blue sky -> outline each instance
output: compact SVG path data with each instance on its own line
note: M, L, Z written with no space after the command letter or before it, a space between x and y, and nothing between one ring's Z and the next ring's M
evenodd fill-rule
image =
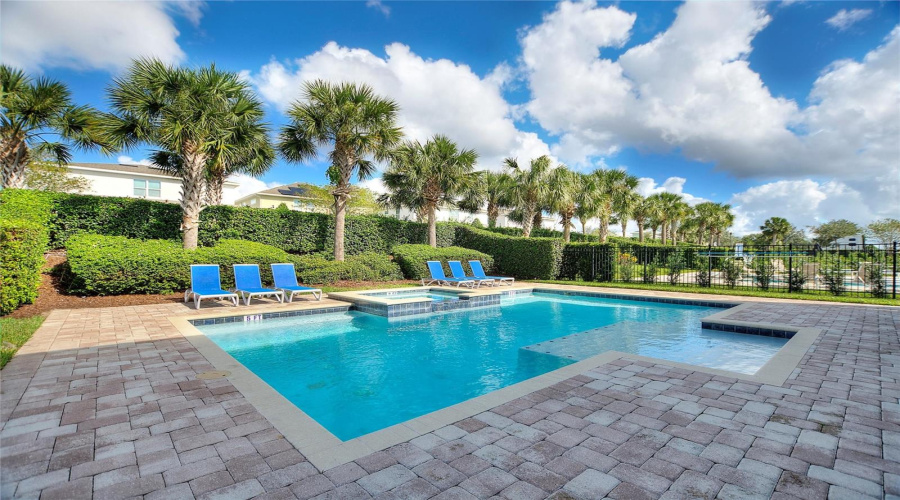
M175 63L193 65L215 64L247 75L267 104L268 118L275 128L284 123L283 108L296 98L302 81L314 77L363 81L401 102L403 123L413 138L443 133L481 153L482 168L498 168L503 156L526 158L545 153L577 169L624 168L641 179L643 193L665 190L683 193L689 201L711 200L733 203L738 213L737 232L751 231L767 217L780 214L800 226L843 216L864 224L877 217L900 217L900 148L896 139L900 129L900 2L807 2L773 3L707 2L686 5L674 2L564 3L538 2L237 2L198 3L4 2L2 60L67 82L78 101L105 108L104 90L133 56L154 55ZM295 181L325 183L323 162L292 166L281 161L258 182L244 178L246 190ZM78 153L77 161L116 161L94 153ZM123 153L136 161L146 157L147 148Z

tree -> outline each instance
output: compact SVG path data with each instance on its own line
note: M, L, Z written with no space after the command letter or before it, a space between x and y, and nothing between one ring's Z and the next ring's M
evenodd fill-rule
M633 190L637 185L636 181L633 187L629 186L617 194L613 201L614 210L621 226L622 234L623 239L627 236L627 225L629 221L633 216L633 213L636 207L643 199L640 194Z
M332 84L321 79L304 85L304 98L292 104L287 112L290 123L282 128L279 138L278 149L289 162L300 162L315 158L318 147L333 145L330 155L331 166L328 170L328 176L333 186L335 225L334 258L338 261L344 261L344 241L346 206L351 194L351 180L355 172L359 180L366 180L376 171L370 157L380 161L387 161L393 148L400 140L403 134L396 124L399 107L394 101L376 95L370 86L351 83Z
M781 217L772 217L767 219L760 228L763 236L768 239L771 245L775 245L780 242L784 243L786 236L792 232L794 228L787 220Z
M495 172L486 170L474 173L478 178L473 189L459 202L460 208L473 213L479 210L486 205L486 209L489 228L495 228L501 209L510 207L510 177L505 173Z
M900 220L892 218L886 218L884 219L874 221L867 226L866 233L867 234L876 238L882 243L890 243L900 241Z
M531 233L535 216L545 202L549 188L549 178L552 168L550 158L545 155L531 160L529 169L523 169L515 158L506 158L504 162L511 178L510 193L511 204L522 214L523 237L529 237Z
M653 199L652 203L656 204L658 211L656 215L660 226L662 230L661 237L663 244L668 241L672 227L673 221L677 221L683 209L683 199L681 195L667 192L661 192L651 195L648 199Z
M712 230L719 215L720 207L720 203L710 202L698 203L694 208L695 223L697 230L697 245L703 244L703 236L709 231L709 242L712 243Z
M578 180L577 184L576 205L575 216L579 219L582 229L582 234L587 235L586 227L589 220L594 217L597 211L596 202L594 195L594 184L592 175L587 173L577 172Z
M391 165L383 175L383 181L389 193L382 197L385 203L396 206L406 206L412 208L423 207L427 214L428 226L428 244L437 247L436 222L436 211L441 205L456 206L458 201L474 189L477 179L474 173L474 166L478 156L474 150L468 149L460 150L455 142L442 135L436 135L424 144L417 141L406 141L391 154Z
M649 218L651 217L653 208L646 198L641 197L637 203L634 206L632 210L632 217L635 221L638 227L638 234L639 242L644 243L644 230Z
M30 189L57 192L81 193L91 188L91 181L82 176L70 175L68 168L55 162L46 155L41 155L41 158L33 159L28 165L25 171L25 186Z
M862 229L856 223L843 219L828 221L818 226L813 226L809 229L815 234L814 242L822 246L830 246L839 239L861 233Z
M77 106L72 103L70 90L62 83L45 77L34 81L23 72L6 65L0 65L0 188L22 188L25 183L25 171L33 156L48 156L61 165L71 161L70 146L87 150L99 146L105 152L109 151L98 129L100 114L90 106Z
M595 216L600 219L599 238L601 243L606 243L608 236L610 223L618 208L622 208L626 200L637 186L638 182L637 177L628 174L621 170L614 170L600 169L592 173L591 193L592 203L595 209Z
M127 148L140 143L152 144L160 149L153 156L163 167L181 178L181 196L183 244L185 249L196 249L198 242L199 217L204 205L204 193L211 168L221 165L234 165L245 159L245 153L236 137L246 128L262 129L262 104L253 94L249 84L236 73L218 69L215 65L193 69L169 66L157 59L141 59L135 61L122 77L116 78L108 93L112 113L105 116L103 125L106 134L115 146Z
M572 221L575 215L577 206L578 196L580 189L579 183L582 179L578 174L570 170L564 165L560 165L551 172L549 179L549 188L548 199L550 203L549 208L549 213L556 213L560 215L560 223L563 227L563 238L567 244L570 240Z

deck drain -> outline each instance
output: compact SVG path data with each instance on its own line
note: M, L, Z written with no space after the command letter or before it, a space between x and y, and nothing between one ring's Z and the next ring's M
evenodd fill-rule
M229 376L231 374L229 371L221 370L215 370L199 373L195 378L202 380L206 380L222 378Z

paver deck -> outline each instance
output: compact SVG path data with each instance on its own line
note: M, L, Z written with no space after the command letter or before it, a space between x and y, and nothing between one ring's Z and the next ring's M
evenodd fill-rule
M170 324L169 317L205 314L177 304L84 310L54 310L34 337L2 372L0 431L0 494L3 498L253 498L422 498L461 499L497 497L510 499L627 498L900 498L900 308L832 304L753 301L755 305L736 312L728 319L817 327L823 331L788 380L781 386L769 386L665 365L623 358L459 422L329 470L317 470L224 378L198 379L196 375L216 369Z

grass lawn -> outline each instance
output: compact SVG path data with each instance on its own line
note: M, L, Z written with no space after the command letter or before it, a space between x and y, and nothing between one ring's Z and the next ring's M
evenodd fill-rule
M40 326L46 317L40 315L24 318L0 318L0 341L2 341L2 348L0 348L0 370L6 365L18 349L26 342Z
M739 289L717 288L701 288L694 286L675 286L659 284L594 282L555 280L543 280L534 282L567 285L577 285L597 287L633 289L708 294L736 296L745 296L802 300L853 303L900 306L900 299L879 298L848 296L835 296L827 292L806 291L802 293L788 293L784 291L763 291Z

